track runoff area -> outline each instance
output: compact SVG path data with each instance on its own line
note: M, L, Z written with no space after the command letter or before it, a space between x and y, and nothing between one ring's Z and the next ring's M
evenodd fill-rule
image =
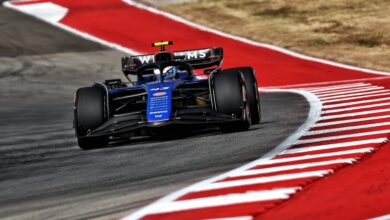
M388 204L390 168L388 157L390 150L386 145L390 131L390 80L388 73L358 68L310 57L270 45L255 42L216 31L129 0L70 1L66 0L31 0L23 1L5 2L5 6L30 15L80 36L131 54L154 52L149 43L158 40L174 40L175 50L221 46L225 49L224 67L243 66L253 66L257 72L261 92L288 91L303 94L310 103L311 108L308 120L298 131L267 155L237 169L180 190L157 201L124 218L129 219L228 219L245 220L265 218L275 219L294 218L306 219L319 218L369 218L388 219L390 211Z

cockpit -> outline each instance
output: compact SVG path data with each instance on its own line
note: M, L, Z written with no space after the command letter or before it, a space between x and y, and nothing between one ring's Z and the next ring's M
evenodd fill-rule
M187 63L178 61L162 61L160 62L153 63L142 66L136 70L138 78L137 80L137 84L141 84L156 81L162 82L167 81L181 79L191 79L193 76L191 67Z

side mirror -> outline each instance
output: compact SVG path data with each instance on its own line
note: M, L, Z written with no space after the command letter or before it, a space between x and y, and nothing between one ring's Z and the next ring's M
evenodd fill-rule
M122 72L125 73L127 71L128 67L128 66L130 59L129 57L123 57L121 58Z
M158 81L162 81L163 77L161 75L161 71L158 69L154 69L153 72L155 74L157 82Z

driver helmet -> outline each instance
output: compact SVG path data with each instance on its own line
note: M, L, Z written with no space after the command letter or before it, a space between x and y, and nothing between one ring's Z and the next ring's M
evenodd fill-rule
M164 68L163 73L163 74L165 78L163 79L174 79L177 71L177 67L175 66L168 66Z

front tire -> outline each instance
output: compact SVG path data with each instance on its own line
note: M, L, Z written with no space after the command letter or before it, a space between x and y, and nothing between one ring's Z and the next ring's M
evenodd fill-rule
M78 137L78 143L81 149L90 149L94 148L103 147L108 144L108 137L87 137L87 134L103 124L105 121L105 102L106 96L103 90L97 87L85 87L77 90L76 95L75 108L74 112L75 130Z

